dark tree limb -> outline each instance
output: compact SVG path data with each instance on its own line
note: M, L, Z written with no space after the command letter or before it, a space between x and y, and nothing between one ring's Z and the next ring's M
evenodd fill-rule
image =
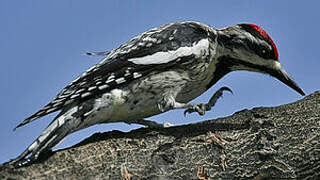
M316 92L301 100L290 104L276 107L260 108L240 111L229 117L206 121L199 123L162 129L150 129L142 128L126 133L115 131L94 134L77 145L70 148L42 155L42 160L38 163L25 168L15 169L8 164L0 165L0 179L85 179L204 179L237 179L242 178L265 179L320 179L320 92Z

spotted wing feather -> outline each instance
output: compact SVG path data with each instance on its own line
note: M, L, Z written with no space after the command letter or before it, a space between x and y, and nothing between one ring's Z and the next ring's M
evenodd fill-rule
M156 60L157 64L139 63L134 62L140 62L139 59L159 52L167 52L169 53L176 50L180 47L192 47L194 44L202 39L207 37L206 27L198 23L189 22L187 23L175 23L166 25L162 27L150 30L136 37L112 51L99 63L89 69L68 85L58 94L54 100L19 124L15 129L24 125L38 118L59 110L73 103L78 103L88 99L94 96L115 88L122 86L134 80L142 77L151 72L160 71L168 68L177 63L184 63L180 60L187 61L194 57L191 53L183 57L178 57L168 60ZM135 59L135 61L130 61L130 59Z

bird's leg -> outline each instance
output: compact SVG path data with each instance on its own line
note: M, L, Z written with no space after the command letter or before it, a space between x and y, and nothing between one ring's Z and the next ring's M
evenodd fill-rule
M168 96L164 96L160 102L158 103L158 107L160 111L165 112L169 110L176 109L186 108L184 107L188 104L176 102L174 97L170 95Z
M131 124L138 124L146 126L150 128L164 128L173 126L173 124L169 123L167 123L161 124L154 121L143 119L135 119L133 120L128 120L124 123Z
M186 110L184 111L184 115L186 115L188 113L198 112L199 115L204 115L206 111L212 110L211 109L215 104L220 97L222 97L223 93L223 91L228 91L232 93L233 93L231 89L227 87L223 87L214 93L214 94L210 99L208 103L206 104L201 103L199 104L187 104L186 106Z
M159 110L163 112L174 109L185 109L184 114L185 115L188 113L198 112L199 115L204 115L206 111L209 111L215 104L218 99L223 96L223 91L228 91L232 93L232 91L230 88L226 87L223 87L216 91L207 104L199 103L201 104L191 104L176 102L174 97L172 96L164 96L164 97L158 104L158 106Z

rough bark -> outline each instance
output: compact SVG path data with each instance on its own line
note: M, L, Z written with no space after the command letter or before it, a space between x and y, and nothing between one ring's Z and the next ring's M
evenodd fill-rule
M152 129L142 128L126 133L115 131L95 134L73 147L44 155L39 163L27 167L16 169L7 164L0 166L0 179L123 179L235 179L243 178L264 179L320 179L320 92L316 92L301 100L290 104L274 107L263 107L240 111L229 117L206 121L199 123L162 129Z

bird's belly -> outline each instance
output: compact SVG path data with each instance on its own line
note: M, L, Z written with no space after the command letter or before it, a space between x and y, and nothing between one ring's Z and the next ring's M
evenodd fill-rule
M208 85L211 79L209 74L202 77L198 77L186 83L185 84L178 94L177 93L176 100L178 102L187 103L194 99L198 97L202 94L207 90L207 83Z
M188 102L202 94L206 89L203 83L207 83L205 79L194 79L193 81L189 81L190 78L186 75L181 73L167 71L167 72L155 74L139 81L135 81L121 89L114 89L104 94L96 100L95 109L91 115L94 120L90 120L92 124L95 123L118 122L124 122L127 120L135 120L148 117L162 113L158 108L158 104L167 93L176 93L176 101L179 102L184 103Z
M135 95L130 93L127 89L115 89L110 92L103 94L101 98L97 99L95 105L95 109L90 115L90 117L88 117L90 124L100 123L119 122L124 122L128 120L135 119L139 119L161 113L157 106L156 100L150 95L146 94L139 96L133 96Z
M182 90L181 92L177 94L176 101L179 102L183 103L187 103L198 97L206 91L206 89L199 87L200 88L190 89L187 88L183 89Z
M167 71L161 73L153 74L142 79L138 81L133 82L124 88L122 90L122 95L118 95L118 97L121 97L120 103L114 105L114 109L115 109L113 117L112 117L114 121L123 121L127 119L139 119L149 117L161 113L158 107L158 103L163 100L164 96L168 93L172 93L179 92L186 82L181 76L185 75L174 71Z
M209 87L208 86L213 77L214 72L216 68L215 61L216 60L212 59L210 64L202 63L201 65L201 63L190 69L198 69L194 71L190 71L189 77L190 77L189 81L186 82L181 90L177 95L176 99L179 103L180 102L186 103L198 97L206 91L207 91Z
M204 82L189 82L189 83L185 85L177 95L176 100L177 102L186 103L187 103L194 99L198 97L202 94L208 89L204 86L200 84Z

